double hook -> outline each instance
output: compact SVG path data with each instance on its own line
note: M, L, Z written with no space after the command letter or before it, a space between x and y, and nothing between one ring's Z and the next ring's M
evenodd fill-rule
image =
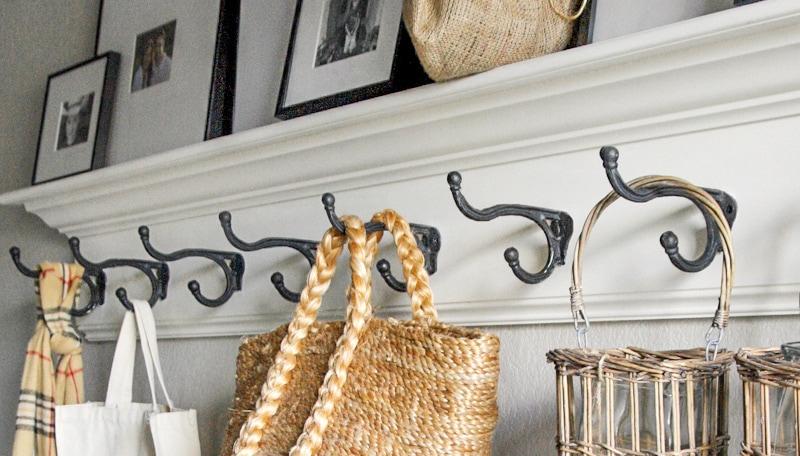
M83 281L90 289L90 298L86 306L72 309L69 314L79 317L86 316L105 302L105 294L107 283L105 269L124 267L132 267L142 272L148 278L152 290L148 302L152 306L160 299L166 298L169 273L167 265L163 263L132 259L111 259L98 263L91 262L84 257L80 250L80 240L76 237L71 237L68 242L75 261L84 268ZM12 260L19 271L25 276L35 279L39 279L39 272L24 265L20 258L21 254L19 247L11 247L10 252ZM132 311L133 307L128 299L126 289L121 287L116 290L116 295L125 308Z
M600 154L607 177L614 191L623 198L633 202L642 203L662 196L678 196L687 198L700 209L706 223L706 245L702 254L694 260L686 259L679 251L679 241L677 235L671 231L664 232L660 237L660 242L673 265L684 272L698 272L704 269L713 261L716 254L721 251L721 241L719 232L712 217L704 207L679 189L657 186L635 190L629 187L619 174L618 167L619 152L614 146L605 146L600 149ZM736 200L729 194L720 190L708 188L704 188L720 206L729 225L732 226L737 215L738 207Z
M138 232L141 241L147 253L156 260L164 262L170 262L192 257L206 258L217 264L224 273L226 284L225 289L218 298L209 298L203 295L197 280L191 280L188 284L188 288L197 301L201 304L208 307L217 307L227 302L235 291L241 291L245 264L243 256L239 253L214 250L192 248L179 250L169 253L165 253L158 250L153 246L150 240L150 229L145 225L139 227Z
M70 309L71 316L80 317L85 316L92 312L95 308L103 304L106 287L106 275L102 270L98 271L92 271L85 269L82 278L83 283L87 285L90 290L90 296L88 304L83 307ZM12 246L9 251L10 255L15 266L21 274L27 277L35 279L39 279L40 275L40 271L29 268L22 263L21 258L21 251L17 246Z
M448 173L447 179L455 204L461 213L472 220L484 222L505 216L517 216L526 218L534 222L544 233L547 239L548 249L548 257L544 266L536 273L527 272L519 263L519 251L513 247L508 247L504 253L504 258L514 274L518 279L528 284L540 283L551 275L556 266L564 265L571 236L573 232L573 221L570 215L566 212L518 204L499 204L483 209L477 209L468 202L461 191L462 177L458 171Z
M166 298L169 279L169 269L166 263L134 259L109 259L98 263L94 263L86 259L80 251L80 240L76 237L70 237L69 244L73 255L76 261L88 271L90 275L96 275L103 274L106 269L125 267L130 267L139 270L147 277L151 287L151 294L147 301L153 307L158 300L162 300ZM133 306L128 299L126 290L123 286L116 290L115 294L124 307L133 312Z
M248 242L241 239L233 232L232 225L232 217L229 211L224 211L219 214L219 219L226 238L234 247L242 251L255 251L265 249L280 247L288 247L302 254L309 264L313 265L318 242L297 239L273 237L265 238L255 242ZM300 295L286 288L283 275L279 272L275 272L271 277L271 281L281 296L290 301L299 303Z
M311 240L289 238L269 237L253 242L244 241L233 232L231 213L226 211L219 214L219 219L226 238L236 248L242 251L251 251L279 247L285 247L293 249L302 255L310 266L314 264L316 252L319 243ZM429 274L435 273L437 268L437 256L441 246L441 237L439 232L435 227L416 224L411 224L411 228L425 259L425 267ZM386 259L382 259L377 262L376 266L382 278L392 289L402 292L406 291L406 284L392 275L390 263ZM331 193L327 193L322 196L322 203L329 221L334 228L343 232L345 228L335 211L335 198ZM300 302L300 293L292 291L286 287L283 274L279 272L274 272L271 277L272 284L283 298L292 302ZM373 232L386 229L382 223L367 222L365 227L368 232Z

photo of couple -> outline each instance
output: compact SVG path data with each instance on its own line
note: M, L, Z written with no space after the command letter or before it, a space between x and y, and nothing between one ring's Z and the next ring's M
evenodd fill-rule
M382 0L328 0L327 8L324 7L315 62L316 67L372 51L376 49L380 25Z
M132 80L131 85L131 92L135 92L158 84L167 81L170 77L176 21L173 21L138 35L136 39Z

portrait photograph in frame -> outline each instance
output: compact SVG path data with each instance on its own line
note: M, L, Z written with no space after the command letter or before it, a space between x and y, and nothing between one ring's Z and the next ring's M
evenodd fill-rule
M32 181L34 185L97 169L105 165L106 151L111 117L117 82L120 57L117 53L109 52L55 73L48 77Z
M288 119L379 96L430 82L419 63L408 35L402 24L402 0L297 0L290 47L287 54L276 113L277 118Z
M232 130L233 100L235 89L235 64L240 0L173 0L165 3L149 0L101 0L96 43L96 53L115 50L120 53L120 80L116 97L108 150L109 164L117 164L229 134Z

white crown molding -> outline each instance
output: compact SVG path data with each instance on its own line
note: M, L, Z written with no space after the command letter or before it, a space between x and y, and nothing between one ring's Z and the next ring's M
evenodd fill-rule
M0 195L0 205L21 204L64 234L84 236L133 228L144 219L152 223L180 220L227 210L295 200L327 190L338 191L440 173L468 159L472 168L567 152L613 140L616 145L658 135L674 135L800 113L800 91L785 88L796 87L797 74L780 70L781 51L800 43L800 6L794 0L771 0L515 64L460 80L420 88L190 146L78 176ZM626 97L626 88L634 84L660 88L649 96ZM762 65L774 57L772 70ZM748 77L735 77L739 69ZM459 132L454 135L441 135L445 131ZM173 192L177 186L187 191Z
M444 248L435 282L441 318L448 323L478 326L569 322L566 268L560 268L547 282L534 286L519 286L500 258L510 232L482 224L479 235L488 239L467 262L462 252L470 225L431 190L429 176L441 180L441 193L448 197L443 174L453 169L477 171L480 178L469 191L482 185L485 201L508 200L513 181L498 187L491 182L516 169L537 177L524 190L571 213L578 224L583 214L607 188L597 181L561 183L554 174L562 166L573 166L572 179L603 176L594 150L605 143L647 150L647 159L704 184L732 190L744 205L733 230L738 250L746 258L744 272L737 277L733 315L793 315L800 286L788 271L799 270L789 257L800 257L791 211L796 202L759 196L762 186L781 196L796 195L796 183L788 176L774 176L768 183L746 179L748 171L763 177L775 172L776 160L791 166L798 160L790 149L797 126L791 122L766 128L779 132L775 157L752 164L746 159L754 147L752 126L771 121L800 119L800 4L794 0L771 0L507 66L460 80L427 86L240 133L65 179L0 195L0 205L21 205L64 234L80 237L91 259L143 254L134 234L139 224L159 225L157 243L164 251L198 245L220 248L215 216L220 210L236 210L236 228L245 234L268 233L306 237L298 233L311 210L309 202L325 191L359 190L365 200L359 210L373 210L375 186L395 183L391 205L418 206L421 198L437 199L436 208L421 207L419 212L443 229ZM169 302L157 307L160 336L173 338L230 336L263 332L291 315L272 304L267 273L287 266L286 257L248 255L244 290L218 311L201 308L185 291L185 278L200 276L204 284L218 272L175 265ZM606 282L595 277L597 295L587 295L588 312L594 320L709 318L718 290L706 289L709 275L679 275L663 257ZM91 340L113 339L119 314L105 308L81 324ZM766 258L763 232L764 218L784 213L780 228L781 255ZM639 251L656 243L632 233L645 228L635 221L626 235L632 245L627 257L613 260L634 264ZM723 152L706 149L723 134L730 136L731 127L749 132ZM663 277L654 290L683 289L638 293L638 281ZM661 218L686 225L687 212L675 212ZM405 316L405 308L392 305L385 315ZM591 175L573 167L588 163L591 150ZM679 139L685 150L664 150ZM465 277L477 277L480 284L464 282Z

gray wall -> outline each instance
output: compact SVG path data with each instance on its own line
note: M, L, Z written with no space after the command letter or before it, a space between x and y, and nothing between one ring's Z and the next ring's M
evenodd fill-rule
M94 0L59 1L4 0L0 17L0 55L3 59L0 89L0 133L2 140L0 192L28 186L32 169L46 78L48 74L92 55L98 2ZM544 353L549 347L574 346L574 337L569 325L488 328L502 338L502 373L500 391L501 421L495 438L496 454L508 456L553 454L554 417L552 368L544 362ZM177 404L198 408L204 454L216 455L233 391L233 371L238 338L166 341L161 344L170 389ZM0 309L0 366L0 454L9 454L14 430L14 419L24 348L34 324L34 298L32 282L20 276L8 260L0 261L0 279L4 285L5 301ZM697 320L598 324L593 327L593 345L612 346L624 343L658 348L681 347L700 344L707 322ZM68 255L64 238L22 210L1 207L0 212L0 246L5 250L13 244L20 246L28 264L45 259L67 259ZM762 318L758 319L734 319L728 340L729 346L770 345L799 338L795 318ZM112 344L90 344L86 347L87 395L91 400L102 400L113 349ZM734 387L732 405L733 455L738 441L740 408L739 391Z
M0 168L0 192L30 186L47 75L91 56L93 52L98 1L75 0L59 1L5 0L0 7L0 80ZM0 207L0 244L3 254L0 269L4 297L0 311L0 434L0 454L9 454L13 435L19 384L26 343L31 334L35 320L33 281L18 274L5 253L11 245L18 245L22 250L24 259L29 266L46 259L69 259L69 252L65 239L34 216L28 214L21 208Z

